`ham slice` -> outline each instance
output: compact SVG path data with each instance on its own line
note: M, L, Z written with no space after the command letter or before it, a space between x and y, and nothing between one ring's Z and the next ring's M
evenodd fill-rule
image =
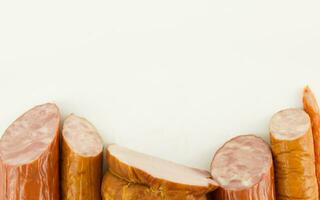
M61 171L62 199L67 200L84 199L97 200L101 199L100 188L101 188L102 170L102 162L103 146L102 141L95 127L85 119L75 115L71 115L65 119L62 134L62 149L61 156L62 154Z
M59 130L60 116L59 111L56 105L48 103L49 104L40 105L35 107L24 114L10 125L3 135L0 140L0 200L16 200L20 199L33 200L55 200L59 199Z
M137 152L128 149L117 145L110 145L107 150L107 160L109 167L108 171L105 176L103 181L102 190L103 199L107 200L112 199L116 200L123 199L132 200L139 196L139 199L149 199L151 195L155 200L159 199L186 199L195 200L206 199L206 194L211 191L215 190L217 187L217 183L211 179L210 173L207 171L188 167Z
M268 145L259 137L252 135L243 135L234 138L225 143L216 153L213 159L211 169L213 169L211 173L214 179L220 184L220 188L214 192L214 198L218 200L275 200L274 175L274 171L271 151Z
M307 113L300 109L288 109L277 112L272 118L270 124L270 131L271 145L275 163L277 196L277 200L301 199L318 200L318 187L316 177L315 168L314 147L310 119Z

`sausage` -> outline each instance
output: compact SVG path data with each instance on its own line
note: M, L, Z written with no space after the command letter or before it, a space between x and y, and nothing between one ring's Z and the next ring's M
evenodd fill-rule
M198 200L207 199L206 194L211 191L215 190L218 186L216 182L212 180L208 171L196 169L177 164L130 150L126 148L116 145L110 145L107 149L108 172L105 174L102 185L102 196L104 200L131 200L140 199L145 200L150 199L159 200L163 199L178 200L183 199Z
M132 183L128 182L121 178L116 177L113 173L107 172L103 179L102 189L104 200L152 200L163 200L165 195L166 199L175 200L179 200L183 199L194 200L207 200L207 196L203 194L196 194L189 191L179 190L172 190L164 191L154 188L150 187L140 184Z
M274 174L273 161L271 151L267 143L257 136L251 135L242 135L234 138L225 143L215 154L211 166L211 172L213 179L221 186L213 194L215 200L275 200Z
M100 193L102 174L102 159L103 145L100 137L95 127L85 119L72 114L65 119L63 127L62 136L61 165L61 195L63 200L97 200L101 199L101 191Z
M318 200L318 188L315 171L315 164L313 138L311 128L310 119L306 112L300 109L291 108L280 111L273 115L270 124L270 130L271 146L275 162L275 167L277 195L277 200L301 199Z
M318 184L318 188L319 190L320 182L320 113L318 104L316 99L309 87L305 87L303 97L303 101L304 109L308 114L311 120L313 139L314 143L315 161L316 175Z
M55 200L59 199L59 130L60 116L58 108L55 104L50 103L37 106L28 111L11 124L0 139L0 200Z

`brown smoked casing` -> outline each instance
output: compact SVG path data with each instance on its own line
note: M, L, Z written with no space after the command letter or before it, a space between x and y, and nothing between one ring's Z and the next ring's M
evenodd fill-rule
M208 200L207 196L202 192L198 193L194 191L178 190L163 190L137 183L132 183L125 180L116 176L109 171L105 175L103 179L102 189L103 199L106 200L161 200L165 199L174 200L179 200L183 199L192 200Z
M15 121L5 132L0 141L0 200L55 200L59 199L59 128L60 116L58 108L53 104L46 104L37 106L27 112Z
M165 199L172 200L179 200L183 199L190 200L207 200L207 193L216 189L217 187L217 183L211 179L210 173L208 171L191 168L134 151L115 145L110 145L107 150L108 171L105 175L103 180L101 192L104 200L161 200Z
M320 113L318 104L316 99L313 93L310 89L309 87L305 87L303 97L303 101L304 109L308 114L311 120L313 138L315 155L315 163L316 173L318 185L318 189L319 189L320 183Z
M61 167L61 192L62 200L101 200L101 194L102 164L102 155L103 145L97 132L93 125L83 118L71 114L64 122L62 134Z
M315 170L314 145L309 116L302 109L287 109L278 112L272 117L270 125L270 131L271 145L275 163L275 174L277 193L277 200L305 199L312 200L318 200L318 188Z

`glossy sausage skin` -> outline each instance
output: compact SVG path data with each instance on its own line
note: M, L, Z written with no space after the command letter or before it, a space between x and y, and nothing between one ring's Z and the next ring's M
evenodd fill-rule
M44 104L31 109L19 118L10 126L2 137L0 143L0 200L59 200L59 129L60 115L57 107L53 104Z
M314 144L315 157L316 177L317 175L318 188L319 190L320 182L320 113L317 101L314 95L310 89L309 87L305 87L303 97L303 101L304 109L308 114L310 117L311 121L313 138Z
M85 119L72 114L64 121L62 133L61 166L61 192L62 200L101 200L101 191L102 169L103 145L97 131L93 125Z
M270 128L270 132L271 146L274 158L275 166L275 173L277 193L277 200L305 199L308 200L318 200L318 188L315 170L314 148L313 139L309 116L301 109L286 109L275 114L271 123L269 124L275 124L273 128Z
M161 200L165 199L176 200L180 200L184 199L191 200L208 200L206 194L198 194L194 192L187 191L181 190L167 190L158 188L154 188L141 184L135 183L131 183L123 179L118 177L111 172L107 172L104 177L103 180L101 192L102 194L103 200Z
M61 187L62 199L67 200L79 200L84 199L97 200L101 199L100 191L102 172L102 151L99 155L92 157L83 157L79 155L72 151L66 142L62 139L61 174Z

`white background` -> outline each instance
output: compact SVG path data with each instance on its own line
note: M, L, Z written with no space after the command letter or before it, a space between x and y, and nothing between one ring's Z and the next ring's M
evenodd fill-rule
M308 83L320 99L320 1L298 1L294 0L274 1L239 0L226 1L198 0L194 1L178 0L74 1L31 1L0 1L0 129L1 133L22 113L35 105L51 101L58 104L64 116L72 112L87 118L98 128L106 144L115 142L143 152L195 167L208 168L214 151L228 139L238 134L255 133L268 140L268 125L271 115L282 108L301 106L301 95L303 86Z

